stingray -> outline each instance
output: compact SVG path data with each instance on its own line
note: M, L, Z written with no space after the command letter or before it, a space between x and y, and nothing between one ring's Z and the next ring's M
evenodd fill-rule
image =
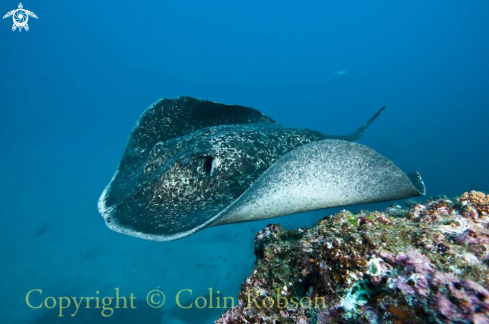
M169 241L185 237L203 229L213 226L258 220L327 208L394 200L422 195L426 192L419 173L405 174L392 162L367 146L355 143L385 107L381 108L365 125L349 135L335 136L308 129L287 128L254 109L237 105L229 105L187 97L175 99L164 99L156 102L143 112L132 131L118 169L99 199L98 208L108 227L115 231L148 240Z

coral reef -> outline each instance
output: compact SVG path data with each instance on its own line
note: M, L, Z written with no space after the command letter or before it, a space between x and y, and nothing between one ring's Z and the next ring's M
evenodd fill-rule
M356 215L344 210L335 215L322 220L312 228L286 231L278 225L269 225L257 234L255 240L255 252L257 259L254 270L243 284L238 305L225 313L214 323L298 323L302 324L351 323L489 323L489 196L473 191L451 200L446 197L433 198L423 203L409 203L405 209L395 205L382 212L362 212Z

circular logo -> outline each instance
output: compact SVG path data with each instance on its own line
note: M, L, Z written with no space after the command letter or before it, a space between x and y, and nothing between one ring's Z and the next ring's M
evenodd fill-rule
M26 11L22 9L17 9L13 15L14 24L18 27L24 27L27 23L28 19L28 15Z

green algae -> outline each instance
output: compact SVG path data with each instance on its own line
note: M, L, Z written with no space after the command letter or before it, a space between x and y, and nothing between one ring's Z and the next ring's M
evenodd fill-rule
M216 323L362 323L404 323L408 318L410 323L448 323L452 322L467 323L489 318L489 293L487 289L489 281L489 219L486 214L489 198L481 193L470 193L452 200L445 197L439 197L403 208L399 206L392 206L383 211L353 213L343 210L335 215L322 219L316 226L286 232L278 225L270 225L258 233L255 239L255 247L257 258L255 269L243 286L239 297L241 304L223 315ZM287 304L287 312L282 308L259 309L246 304L247 292L251 289L258 291L255 295L259 302L276 292L285 298L324 297L324 307L294 307L293 303Z

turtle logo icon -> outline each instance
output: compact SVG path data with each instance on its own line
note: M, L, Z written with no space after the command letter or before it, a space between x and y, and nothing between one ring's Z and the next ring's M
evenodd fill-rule
M3 19L13 16L13 21L12 30L14 31L18 28L20 33L23 27L27 32L29 29L29 27L27 23L28 21L28 16L38 19L37 15L30 11L23 9L23 4L19 2L18 9L10 11L10 12L3 16Z

